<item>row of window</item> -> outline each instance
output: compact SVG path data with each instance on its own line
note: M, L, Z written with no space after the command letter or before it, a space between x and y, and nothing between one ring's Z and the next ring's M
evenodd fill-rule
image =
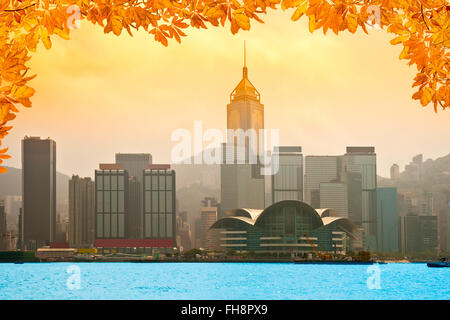
M111 174L107 174L103 175L100 174L96 175L96 180L97 190L124 190L124 189L125 183L124 185L125 178L123 174L115 175Z
M124 209L125 201L124 191L96 191L97 199L97 212L102 213L102 212L109 213L109 212L116 213L124 213Z
M116 238L114 237L123 238L125 235L125 219L124 214L97 214L97 237L100 238Z
M173 190L173 174L153 174L149 175L145 174L144 179L145 190L154 190L152 191L161 190Z
M168 238L173 237L173 214L167 214L161 213L159 214L145 214L144 223L145 226L144 231L144 237L161 238Z
M274 178L273 189L301 189L302 185L302 171L301 167L297 166L290 166L284 165L279 167L278 173L274 175L273 180Z
M144 207L146 214L151 212L156 213L171 213L173 210L173 191L145 191Z

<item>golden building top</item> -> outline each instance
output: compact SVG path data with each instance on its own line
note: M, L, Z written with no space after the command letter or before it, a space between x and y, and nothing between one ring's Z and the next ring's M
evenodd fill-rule
M230 95L230 102L243 99L251 99L260 102L260 94L256 88L253 85L248 78L248 70L246 64L246 55L245 40L244 42L244 58L243 77L242 79L232 92Z

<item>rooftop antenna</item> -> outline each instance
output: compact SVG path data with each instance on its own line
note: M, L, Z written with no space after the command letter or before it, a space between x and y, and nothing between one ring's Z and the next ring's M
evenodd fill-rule
M248 77L248 70L246 64L246 42L244 39L244 61L243 74L243 78L247 79Z

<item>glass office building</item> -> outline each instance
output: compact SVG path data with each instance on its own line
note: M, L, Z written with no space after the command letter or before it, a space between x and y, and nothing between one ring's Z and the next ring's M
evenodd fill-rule
M129 218L128 215L127 199L128 195L128 172L122 169L119 169L120 165L111 165L116 167L103 170L95 170L95 177L96 199L96 238L125 238L128 236L126 230Z
M277 156L279 165L278 172L272 175L272 201L273 203L285 200L296 200L303 201L303 163L302 148L299 146L282 146L278 147L275 147L272 156L272 160Z
M144 170L144 238L172 239L175 243L175 225L176 221L175 216L176 209L175 190L175 171L165 167L157 168L153 169L148 169Z
M398 232L399 228L398 223L399 219L398 208L398 201L397 188L387 187L382 188L377 188L377 198L378 230L378 251L387 252L399 252L399 237Z

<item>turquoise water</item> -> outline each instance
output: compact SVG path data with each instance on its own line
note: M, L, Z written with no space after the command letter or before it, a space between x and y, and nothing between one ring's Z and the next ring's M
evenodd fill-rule
M0 299L185 299L200 299L204 300L225 299L389 299L450 299L450 268L429 268L424 264L392 264L374 265L379 271L374 271L363 265L303 265L287 263L58 263L38 263L10 264L0 263ZM74 273L67 273L72 269L79 270L79 277ZM378 282L380 288L376 289Z

